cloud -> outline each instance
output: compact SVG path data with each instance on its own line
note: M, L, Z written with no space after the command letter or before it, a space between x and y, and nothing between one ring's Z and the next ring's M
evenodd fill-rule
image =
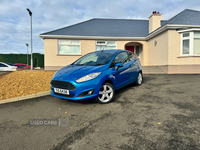
M200 10L200 1L171 0L162 0L164 1L156 0L114 0L103 0L99 1L93 0L56 0L31 0L27 1L23 0L0 0L0 40L0 53L26 53L27 49L25 43L30 43L30 17L26 9L29 8L33 13L32 23L33 31L33 52L44 53L43 42L38 35L42 33L46 32L60 28L94 18L110 18L133 19L143 19L147 20L153 11L160 11L163 15L163 19L167 20L187 8L189 9ZM29 47L29 53L30 51L30 45Z

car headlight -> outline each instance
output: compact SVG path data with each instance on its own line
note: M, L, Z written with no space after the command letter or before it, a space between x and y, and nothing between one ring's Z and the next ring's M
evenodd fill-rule
M101 72L96 72L98 73L92 73L82 77L76 80L76 82L81 83L79 82L84 82L95 78L101 74Z

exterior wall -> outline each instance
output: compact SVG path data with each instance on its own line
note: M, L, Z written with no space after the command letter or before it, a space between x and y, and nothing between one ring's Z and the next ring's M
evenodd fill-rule
M164 65L168 65L168 31L166 31L152 38L148 41L148 50L146 56L147 54L147 63L143 64L146 66L151 66ZM157 44L155 46L155 42L156 40Z
M156 36L148 41L148 45L149 47L147 56L148 60L148 63L144 65L149 67L150 68L154 67L154 73L161 69L162 71L161 73L175 74L182 73L200 73L200 56L181 56L181 34L179 33L175 30L168 30ZM155 45L155 41L157 41L156 47ZM146 68L147 72L150 70Z
M149 18L149 33L150 33L160 27L161 25L160 21L162 20L162 14L153 14L155 15L151 15Z
M200 56L181 56L181 34L179 33L175 30L170 30L169 33L169 65L199 65L200 63Z
M168 47L169 53L168 62L169 67L168 68L168 73L200 73L200 56L181 56L181 34L179 33L175 30L169 30L168 33L169 49Z
M65 66L70 64L72 63L79 58L84 55L95 50L95 40L81 40L81 55L58 55L58 40L56 39L44 39L44 52L45 60L44 67L45 65L45 70L58 70Z
M58 70L65 66L70 64L82 56L86 54L95 50L96 50L96 40L81 40L81 55L58 55L58 40L56 39L44 39L44 52L45 60L44 67L45 65L45 70ZM130 42L141 44L140 50L140 60L142 65L147 62L145 60L146 55L143 55L146 53L144 52L148 50L148 45L146 41L117 41L117 49L125 49L125 45Z
M117 49L125 49L125 45L133 44L135 46L140 45L140 62L146 71L174 74L179 73L200 73L200 56L189 56L185 57L181 56L181 35L175 30L168 30L154 37L147 41L117 41ZM44 39L44 54L45 60L44 64L45 66L45 70L58 70L65 66L70 64L82 56L88 53L96 50L96 40L81 40L81 55L58 55L58 39ZM145 68L149 66L150 69ZM158 43L155 45L155 41Z
M169 65L168 68L168 74L199 74L200 72L200 65L196 65L195 64L191 65Z

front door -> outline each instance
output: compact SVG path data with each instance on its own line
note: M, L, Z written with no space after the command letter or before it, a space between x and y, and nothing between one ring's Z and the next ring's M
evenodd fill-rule
M126 46L126 50L128 50L134 53L134 46Z
M118 88L125 86L123 85L127 85L131 80L130 73L130 68L131 64L129 62L129 58L127 52L122 52L118 54L115 58L112 63L114 64L119 63L123 63L123 66L118 68L117 71L115 67L111 68L111 75L114 76L115 79L114 82L115 89L120 89Z

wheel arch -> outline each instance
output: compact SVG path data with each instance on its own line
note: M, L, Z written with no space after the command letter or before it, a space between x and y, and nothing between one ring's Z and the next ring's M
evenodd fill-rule
M114 86L113 81L110 79L108 79L104 81L103 84L107 82L108 82Z

